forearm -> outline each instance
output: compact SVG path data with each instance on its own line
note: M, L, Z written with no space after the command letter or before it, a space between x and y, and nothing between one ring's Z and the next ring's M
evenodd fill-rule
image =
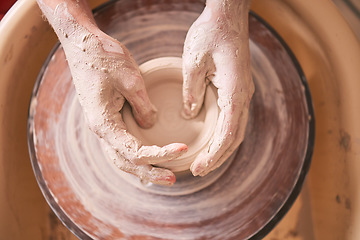
M248 10L249 11L251 0L207 0L206 3L206 7L216 10L227 15L231 15L236 14L239 16L243 15L243 13L247 14Z
M204 10L205 15L209 15L213 18L216 18L218 22L222 22L225 24L229 24L233 26L238 30L244 32L248 32L248 14L250 7L251 0L206 0L206 6Z
M90 32L94 34L98 34L101 32L97 26L89 6L87 0L37 0L38 5L58 36L61 42L66 40L70 35L75 35L71 37L76 37L76 32L79 27L85 29Z
M106 79L109 72L114 70L121 61L112 59L126 58L130 55L121 44L100 30L96 24L86 0L37 0L42 11L52 26L58 37L64 50L70 69L77 92L79 95L79 100L85 111L89 111L89 116L96 116L88 109L94 101L93 96L98 97L98 88L89 87L88 82L92 81L93 84L102 84L101 79ZM103 101L103 99L98 99L95 101Z

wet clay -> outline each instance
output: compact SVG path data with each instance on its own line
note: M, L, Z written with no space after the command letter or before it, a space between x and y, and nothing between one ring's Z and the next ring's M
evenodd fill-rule
M217 92L213 85L209 85L206 91L204 105L199 114L194 119L186 119L181 115L183 103L182 94L182 85L183 81L182 74L182 58L165 57L151 60L141 65L140 70L144 79L147 91L150 99L157 109L157 120L151 128L147 129L141 128L136 122L132 115L131 110L128 104L122 109L123 118L129 132L141 141L145 145L151 145L164 146L176 142L185 143L188 147L188 152L174 160L156 165L162 167L169 169L174 172L189 170L190 166L197 156L206 146L213 135L219 112L217 104Z
M212 185L204 185L193 191L185 191L180 194L167 194L173 187L163 187L158 191L134 178L127 178L128 174L121 172L105 154L97 137L88 129L71 79L71 75L61 47L56 49L47 63L35 89L30 112L29 128L30 146L35 173L46 198L59 217L78 237L141 239L147 238L174 239L247 239L252 236L269 231L269 226L278 220L291 204L298 192L309 164L309 146L312 142L311 111L307 89L298 66L280 40L257 17L249 16L250 34L251 70L256 89L249 111L249 118L243 143L234 155L234 159ZM95 16L102 29L126 45L139 65L159 57L181 57L183 44L187 30L203 8L203 3L190 1L165 3L140 4L133 1L118 1L98 11ZM199 182L200 177L190 177L193 183Z
M188 32L185 40L183 57L184 93L184 117L191 118L197 115L202 105L207 84L211 82L218 90L218 104L220 111L213 137L209 141L208 148L200 152L191 166L191 170L194 175L204 176L222 164L237 148L243 140L248 117L249 104L254 91L254 87L250 70L250 63L248 21L249 1L236 1L232 0L220 1L208 0L204 10L197 20L193 23Z
M71 8L79 8L79 4L72 2L63 2L57 5L52 9L39 0L39 5L54 29L62 44L69 66L79 101L83 109L86 121L92 131L101 139L103 147L116 166L123 171L134 174L144 181L167 185L172 185L176 180L174 175L170 170L152 167L154 164L169 161L183 155L187 150L187 146L182 143L172 143L162 147L145 145L128 132L119 112L122 108L126 99L131 104L134 115L139 125L146 128L152 126L156 120L156 110L149 100L137 64L126 47L115 39L100 31L91 20L92 15L85 16L86 21L80 21L83 17L70 14L71 9L69 5L75 5Z
M156 122L156 110L150 102L142 83L140 74L136 64L125 46L98 30L90 15L82 17L83 12L77 11L80 16L74 15L75 9L81 8L82 2L75 3L66 1L58 4L53 11L40 0L39 4L58 36L66 54L79 100L90 128L103 140L104 147L114 162L120 169L138 176L143 180L172 185L175 179L172 173L163 169L156 169L149 165L145 166L139 166L149 164L163 166L163 162L170 161L184 154L188 146L171 142L169 146L160 147L147 145L130 135L119 114L126 98L133 108L134 116L142 127L151 127ZM183 116L190 119L197 116L203 104L206 87L209 81L215 86L218 92L218 103L220 110L218 121L214 128L214 133L210 136L207 149L203 148L191 162L191 170L194 175L204 176L222 165L242 142L248 117L249 104L254 90L249 64L250 60L248 34L248 22L249 0L239 2L232 0L228 0L221 2L209 0L203 12L190 28L185 41L183 60L184 87L183 95L184 107ZM179 169L173 168L177 171L186 169Z

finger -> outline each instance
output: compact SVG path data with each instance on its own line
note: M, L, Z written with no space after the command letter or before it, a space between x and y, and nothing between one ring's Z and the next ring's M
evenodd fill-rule
M248 122L249 114L249 110L251 98L254 93L255 89L255 87L252 81L251 80L247 93L245 92L244 94L245 98L244 103L240 117L239 126L233 143L225 153L220 158L211 169L205 170L207 171L202 172L201 176L205 176L205 175L221 166L234 152L240 145L243 141L245 136L246 127ZM248 96L247 98L245 97Z
M150 165L137 165L131 162L124 159L119 158L115 163L116 166L120 169L124 171L134 175L138 177L143 181L147 182L151 182L155 184L162 185L172 185L175 183L176 179L175 175L171 171L167 169L154 167Z
M228 109L222 109L219 116L217 124L215 128L214 134L210 140L207 149L205 149L196 157L195 161L191 165L190 169L194 176L200 175L204 171L208 168L212 168L212 167L231 145L233 141L234 137L234 131L236 131L236 126L235 122L231 113Z
M237 71L238 67L238 63L232 59L227 59L228 64L224 66L222 65L220 69L217 69L216 75L213 77L212 81L218 89L218 105L220 109L220 112L214 133L209 143L208 149L204 151L196 158L191 167L191 170L195 176L200 175L207 170L212 169L233 143L235 140L238 129L241 112L247 99L245 94L241 94L241 89L239 89L240 81Z
M167 145L163 147L153 146L143 146L140 140L139 140L126 130L126 126L122 119L121 113L117 110L121 105L123 101L119 100L117 105L115 104L103 111L104 115L98 120L96 121L102 124L95 124L99 127L93 128L94 131L126 159L138 165L147 164L154 164L166 162L174 159L185 153L188 149L187 145L180 143L175 143Z
M244 109L244 110L241 115L239 127L237 131L236 136L232 144L218 160L214 165L213 167L209 168L208 168L200 174L200 176L204 176L211 172L212 171L218 168L234 153L243 141L244 139L246 127L248 120L248 109Z
M117 151L110 146L106 142L103 145L104 150L105 150L110 158L117 167L121 170L134 175L138 177L143 181L150 182L161 185L172 185L175 183L176 179L175 175L168 169L156 168L149 165L140 165L142 166L137 165L132 162L127 160L118 154Z
M156 113L157 111L155 107L151 102L145 87L144 81L142 77L139 72L131 76L131 80L128 83L127 87L122 92L124 96L131 105L133 114L136 121L141 127L145 128L149 128L155 123L156 119Z
M220 51L213 55L214 63L217 67L215 76L213 77L212 82L218 89L218 104L221 111L219 117L215 131L207 152L201 154L192 164L191 169L194 175L203 175L214 169L222 164L233 150L235 149L230 146L237 146L241 143L235 142L242 140L244 136L236 137L238 131L242 132L246 131L237 128L246 127L247 113L242 116L246 118L246 121L240 121L241 113L248 110L249 103L253 92L253 85L249 66L249 60L246 56L239 60L236 52L231 48L225 48L224 52Z
M187 145L180 143L173 143L162 147L154 146L143 146L139 149L137 154L137 158L133 160L135 164L141 165L146 164L157 164L165 162L170 161L179 157L185 153L188 149Z
M120 113L118 113L113 115L113 116L117 115L118 121L113 120L113 122L117 122L119 124L111 124L112 128L109 128L104 138L115 150L126 159L132 162L137 165L150 164L156 164L166 162L174 159L186 153L188 149L187 145L180 143L175 143L167 145L162 147L156 146L143 146L141 142L134 136L128 132L125 128L125 124L122 122Z
M213 138L218 139L219 144L222 144L222 147L216 148L216 144L212 151L214 152L211 155L211 149L204 157L199 156L199 162L194 162L193 170L196 175L204 176L222 165L238 147L241 143L243 141L248 120L249 110L249 105L251 97L253 93L253 87L249 93L245 93L240 97L233 97L231 102L224 100L230 98L223 95L219 95L219 102L224 103L228 102L232 106L228 112L229 115L233 115L233 122L229 124L229 134L227 134L224 130L222 134L218 135L215 130ZM226 125L227 120L223 121L218 121L218 125ZM227 109L226 104L220 104L220 108ZM229 147L225 142L229 142ZM219 119L221 119L221 113ZM210 144L214 146L214 143ZM216 142L216 140L211 141ZM200 159L204 159L201 161Z
M182 114L184 118L190 119L195 117L199 112L203 104L206 87L206 75L208 71L205 62L206 60L204 55L202 56L199 55L195 57L196 61L190 54L184 54L183 59L183 109Z

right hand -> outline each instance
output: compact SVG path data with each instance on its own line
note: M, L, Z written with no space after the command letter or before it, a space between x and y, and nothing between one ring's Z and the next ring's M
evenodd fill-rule
M183 89L183 99L184 103L183 116L187 118L193 118L198 114L203 104L207 85L210 81L218 90L218 106L220 111L216 127L208 145L195 159L190 168L194 176L204 176L221 166L239 146L243 140L248 119L249 107L254 91L254 86L250 69L250 57L248 27L249 0L233 0L229 1L213 0L207 0L207 5L203 12L190 28L186 37L183 55L183 74L184 78Z

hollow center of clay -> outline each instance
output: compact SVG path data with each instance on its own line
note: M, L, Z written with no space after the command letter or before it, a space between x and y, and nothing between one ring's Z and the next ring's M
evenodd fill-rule
M146 85L150 100L154 104L158 111L157 114L157 121L150 130L140 130L145 144L154 144L159 146L163 146L170 143L179 142L187 144L189 146L195 143L198 139L204 126L205 120L205 109L203 108L199 115L196 118L189 120L184 119L181 115L182 107L182 84L181 69L162 69L164 70L155 72L146 76Z
M181 58L168 57L151 60L141 65L140 69L145 82L146 88L150 99L157 109L157 120L153 127L149 129L144 129L138 126L133 117L129 105L125 106L123 110L123 118L129 132L142 141L143 145L154 145L163 146L174 142L187 144L189 149L188 152L179 158L170 162L160 164L157 166L165 167L173 171L181 171L188 170L197 155L207 144L213 134L218 115L218 108L216 102L217 98L215 88L208 86L205 96L204 105L197 117L188 120L181 116L183 100L182 95L182 65Z

